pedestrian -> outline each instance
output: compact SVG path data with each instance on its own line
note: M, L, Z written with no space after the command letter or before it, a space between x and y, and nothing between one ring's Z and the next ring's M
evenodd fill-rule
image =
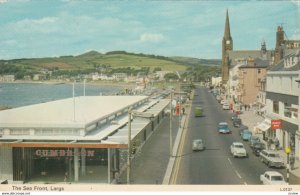
M67 182L68 174L68 172L65 172L64 178L64 182Z
M267 143L267 149L271 149L270 148L272 142L271 138L268 138Z
M183 116L185 113L185 109L186 108L182 107L182 112Z
M292 154L291 152L289 161L291 170L293 170L294 169L295 157L293 153Z
M279 148L279 141L277 137L273 140L275 141L273 142L275 146L275 149L278 150Z

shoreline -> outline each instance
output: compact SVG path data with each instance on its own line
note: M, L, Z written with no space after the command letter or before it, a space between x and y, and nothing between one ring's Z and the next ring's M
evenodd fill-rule
M0 82L0 84L41 84L54 85L67 84L71 84L74 82L68 81L58 81L54 80L50 81L33 81L15 80L17 81L9 82ZM133 88L137 85L134 83L119 82L103 81L94 81L90 82L86 82L86 85L103 86L114 86L125 87L129 87ZM78 84L83 84L83 82L75 82Z

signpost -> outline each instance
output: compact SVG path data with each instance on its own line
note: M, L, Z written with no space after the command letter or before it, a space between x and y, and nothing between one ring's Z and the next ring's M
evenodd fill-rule
M285 147L285 151L287 155L287 163L286 167L287 173L287 183L289 183L289 165L290 167L289 162L289 157L291 150L288 146L286 149Z
M274 130L278 129L282 129L282 123L280 119L275 119L277 120L271 120L271 128Z

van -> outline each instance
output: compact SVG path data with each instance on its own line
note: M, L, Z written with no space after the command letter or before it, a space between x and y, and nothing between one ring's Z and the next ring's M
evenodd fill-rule
M194 112L195 117L201 117L202 115L202 108L200 106L196 106Z

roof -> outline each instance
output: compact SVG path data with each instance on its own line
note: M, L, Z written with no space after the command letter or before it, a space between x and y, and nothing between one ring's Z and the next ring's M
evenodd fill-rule
M269 65L269 60L264 60L259 58L255 58L254 61L254 65L252 64L245 64L240 66L239 68L267 68Z
M300 59L299 52L300 50L298 49L290 49L287 55L287 52L285 56L278 64L277 64L269 67L268 70L271 71L296 71L300 70L300 60L298 60L298 63L295 65L287 67L284 66L284 61L289 58L294 57L298 57Z
M239 59L245 59L250 57L255 58L262 58L262 54L261 52L263 51L259 50L237 50L233 51L228 51L229 57L230 61L231 60L233 65L235 65L235 64L234 60ZM271 55L272 51L268 50L267 53L267 59L271 59Z
M107 117L111 114L119 111L148 98L148 96L80 96L82 97L71 98L54 101L32 105L11 109L0 111L0 127L35 127L70 128L85 128L90 123L96 120L100 120Z
M265 174L269 174L271 176L282 176L282 174L276 171L266 171Z

